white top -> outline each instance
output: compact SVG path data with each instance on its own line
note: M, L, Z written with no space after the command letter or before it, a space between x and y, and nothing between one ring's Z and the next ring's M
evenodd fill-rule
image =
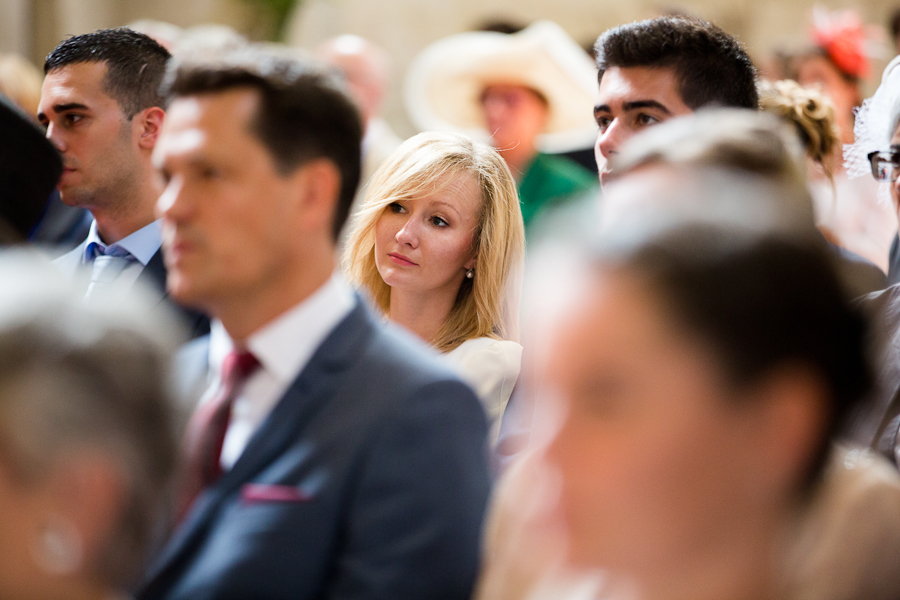
M260 367L248 379L235 400L221 455L222 469L230 469L239 458L250 439L312 357L323 341L354 307L357 300L350 286L338 276L334 276L313 294L248 337L246 348L260 361ZM211 325L209 360L211 385L201 400L201 404L212 399L220 385L221 366L228 353L235 347L220 321L214 320Z
M500 420L518 377L521 366L522 346L515 342L484 337L469 339L453 350L444 354L445 360L455 367L462 378L473 387L487 413L492 428L491 443L496 441Z

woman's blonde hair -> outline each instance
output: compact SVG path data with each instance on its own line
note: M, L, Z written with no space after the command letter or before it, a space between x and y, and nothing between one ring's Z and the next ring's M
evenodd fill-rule
M833 172L841 142L840 132L835 122L835 110L828 97L815 88L806 88L791 80L773 82L762 81L760 85L760 106L761 110L774 114L792 124L797 132L808 156L815 162L821 166L828 179L833 182Z
M377 270L374 251L376 222L391 203L398 200L423 197L440 191L461 175L470 175L477 180L482 202L472 242L475 255L474 277L464 279L451 312L431 343L440 351L452 350L468 339L479 337L505 338L509 325L504 316L504 298L510 275L524 257L524 226L514 178L504 160L493 148L458 134L426 132L415 136L403 143L372 176L363 205L351 219L351 231L343 257L343 267L349 279L369 294L374 304L386 315L390 311L390 289Z

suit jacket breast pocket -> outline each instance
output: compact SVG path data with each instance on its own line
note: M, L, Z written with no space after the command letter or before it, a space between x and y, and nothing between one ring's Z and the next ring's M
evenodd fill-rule
M240 499L243 504L268 503L303 503L311 501L315 498L314 494L296 486L272 484L247 483L242 486L240 492Z

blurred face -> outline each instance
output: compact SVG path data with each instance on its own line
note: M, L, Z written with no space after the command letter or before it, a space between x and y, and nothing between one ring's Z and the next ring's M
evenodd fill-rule
M5 464L0 460L0 522L0 598L37 598L39 594L35 584L43 578L32 557L32 546L36 543L39 530L36 526L39 508L41 503L39 490L32 489L14 477Z
M160 169L166 184L156 208L163 218L163 245L168 273L168 286L173 296L183 303L206 308L215 314L215 306L226 301L251 301L265 291L275 289L284 281L288 270L302 268L293 258L290 249L297 231L295 175L284 176L278 172L270 153L249 129L258 104L257 93L247 88L175 99L171 105L163 132L154 152L154 164Z
M595 149L595 155L600 173L600 180L602 185L609 171L608 162L627 140L647 127L680 115L691 114L692 110L685 105L678 90L678 80L674 70L670 68L631 67L627 68L611 67L604 73L599 86L594 114L599 129Z
M382 278L392 289L392 294L397 290L419 294L456 295L468 268L474 267L475 257L472 247L481 203L480 190L473 176L465 174L458 176L437 192L427 196L396 201L387 206L375 225L375 250L376 266Z
M56 69L47 74L43 83L38 118L46 129L47 137L62 154L64 169L58 185L62 199L67 205L89 208L96 206L105 208L125 202L133 191L139 168L139 150L134 132L137 125L126 117L116 100L106 94L102 83L108 67L103 63L78 63Z
M607 272L593 279L556 330L544 375L548 387L543 392L560 403L565 417L548 450L548 461L558 469L562 480L560 507L570 543L570 559L577 564L610 569L633 576L671 574L698 557L715 553L734 542L736 524L746 520L762 502L746 461L760 442L750 404L738 402L722 379L714 354L672 323L644 283L623 273Z
M548 111L547 106L538 94L525 86L513 85L492 85L486 87L481 96L481 101L484 112L486 127L491 136L493 147L500 149L508 149L523 145L531 148L545 127Z
M860 93L857 87L843 78L837 68L825 56L812 55L803 58L797 65L797 78L800 85L806 87L819 87L832 101L836 111L836 118L842 130L850 125L852 131L852 120L850 120L852 109L861 102Z

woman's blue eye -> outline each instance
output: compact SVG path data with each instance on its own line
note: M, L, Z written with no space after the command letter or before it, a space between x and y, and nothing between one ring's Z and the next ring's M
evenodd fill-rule
M432 224L439 227L446 227L449 223L443 219L443 218L435 216L436 217L432 217Z
M390 204L389 203L389 207L393 213L401 213L405 212L405 208L401 205L398 203L394 202Z

